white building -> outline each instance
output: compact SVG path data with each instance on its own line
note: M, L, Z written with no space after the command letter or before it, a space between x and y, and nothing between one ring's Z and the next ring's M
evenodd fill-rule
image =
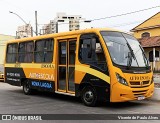
M19 26L18 27L16 35L17 38L32 37L33 33L32 30L32 26L29 24L25 24L27 25Z
M51 24L49 23L50 24L45 24L40 31L41 34L48 34L52 33L51 28Z
M48 27L44 26L43 29L44 31L45 29L45 33L42 34L54 33L61 32L76 30L90 28L92 27L90 26L89 22L86 23L84 18L81 17L81 15L68 15L65 13L57 13L57 15L53 21L52 19L48 25Z
M53 33L56 33L61 32L70 31L69 28L69 19L66 19L62 20L52 20L50 21L50 25L51 29L50 27L51 31L49 32Z
M87 29L93 27L91 25L91 21L87 21L84 19L82 19L80 23L79 29Z

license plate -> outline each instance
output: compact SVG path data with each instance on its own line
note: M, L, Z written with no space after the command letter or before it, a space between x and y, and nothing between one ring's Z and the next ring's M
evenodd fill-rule
M138 100L144 100L146 98L144 96L140 96L139 98L138 96Z

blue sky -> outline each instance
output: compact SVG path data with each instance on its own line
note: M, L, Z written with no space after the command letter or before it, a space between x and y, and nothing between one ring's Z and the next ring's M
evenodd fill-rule
M24 24L18 17L14 15L9 13L9 11L12 11L16 13L22 17L26 22L31 23L34 29L35 29L35 19L34 12L37 11L38 13L38 23L41 24L45 24L47 23L55 17L57 12L65 12L70 15L82 15L82 17L91 20L89 19L101 18L116 15L130 12L148 8L155 6L159 6L160 4L160 0L78 0L80 1L72 0L0 0L0 34L13 35L15 35L16 29L17 31L17 26L21 25L25 25ZM160 7L158 8L129 15L113 18L96 21L92 22L92 26L95 27L110 27L125 31L128 31L153 15L160 11ZM40 25L39 28L41 27Z

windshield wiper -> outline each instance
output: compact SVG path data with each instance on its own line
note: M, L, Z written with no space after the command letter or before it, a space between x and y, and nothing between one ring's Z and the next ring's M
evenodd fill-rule
M143 49L139 44L139 46L142 52L144 60L146 67L147 68L149 68L149 63Z
M128 57L127 55L128 58L127 63L128 69L129 69L132 63L132 57L131 52L128 52Z
M126 43L130 51L131 55L132 56L135 61L136 59L135 55L131 47L128 42Z
M134 53L129 43L128 42L126 43L128 47L130 52L128 54L128 60L127 65L129 69L132 63L132 57L136 62L138 66L139 66L139 65L136 58Z

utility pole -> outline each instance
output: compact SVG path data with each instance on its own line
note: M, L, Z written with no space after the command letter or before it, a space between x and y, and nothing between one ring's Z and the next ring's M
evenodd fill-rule
M36 31L36 35L38 35L38 29L37 16L37 11L35 11L35 21Z
M58 33L58 21L57 19L56 26L56 33Z

